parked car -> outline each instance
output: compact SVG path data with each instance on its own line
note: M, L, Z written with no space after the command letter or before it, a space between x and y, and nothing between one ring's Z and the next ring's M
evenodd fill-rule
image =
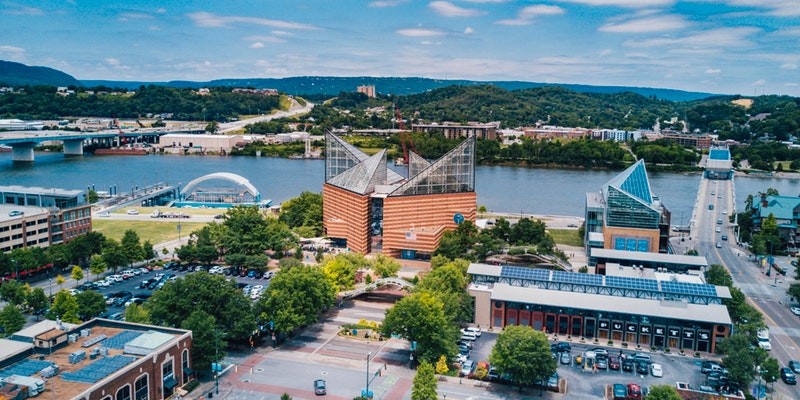
M607 357L609 354L606 348L595 348L593 349L589 350L593 352L598 356L603 356Z
M652 376L657 377L663 377L663 370L661 364L656 363L652 363L650 367L651 372Z
M609 355L608 365L609 369L614 370L619 370L621 365L620 366L620 361L619 357L615 355L611 355L610 357Z
M723 367L719 364L715 362L711 361L703 361L701 365L701 373L706 374L708 374L713 372L717 372L718 373L723 371Z
M560 363L564 365L570 365L572 361L572 357L570 353L566 352L562 352L560 358Z
M796 377L791 368L787 367L783 367L782 369L781 367L780 374L781 378L785 384L792 385L796 385L797 381L796 382Z
M626 400L628 396L627 390L626 389L624 385L620 384L614 384L613 387L613 400Z
M111 314L107 319L119 321L124 321L124 313L120 312L116 312L118 313Z
M326 381L322 379L318 379L314 381L314 389L315 395L325 395L326 393Z
M264 272L263 279L271 279L275 276L275 272L273 271L266 271L268 272Z
M209 274L221 274L222 272L222 267L218 266L214 266L208 270Z
M632 383L631 383L627 385L628 398L634 400L642 399L642 390L640 386L636 384Z
M791 312L795 315L796 315L800 316L800 307L799 307L793 306L795 307L791 307Z
M633 372L635 367L634 360L629 357L627 357L622 360L621 367L622 365L622 370L628 372Z
M471 332L477 337L480 337L481 335L481 329L476 327L468 327L462 331Z
M140 213L137 210L133 209L129 209L127 212L128 215L137 215Z
M487 377L491 382L495 382L499 380L500 379L500 375L495 367L490 367L488 372Z
M151 269L145 267L138 268L140 269L141 274L147 274L151 272Z
M648 363L644 361L636 361L636 372L642 375L647 375L649 372L649 363Z
M459 340L457 343L458 346L465 346L470 349L474 348L473 347L473 342L468 340Z
M598 369L600 369L604 370L608 369L608 359L607 357L603 357L598 355L596 358L596 362L595 362Z
M555 351L558 352L571 352L571 347L569 343L565 342L558 342L555 346Z
M114 281L118 283L125 281L122 275L111 275L107 278L111 278Z
M475 368L475 364L473 361L469 360L462 364L462 368L459 372L459 376L467 377L471 375Z

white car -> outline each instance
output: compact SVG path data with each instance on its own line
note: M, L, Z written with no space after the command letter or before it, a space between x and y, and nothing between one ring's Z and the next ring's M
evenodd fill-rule
M796 315L800 316L800 307L791 307L791 312Z
M139 270L141 274L147 274L151 271L149 269L142 267L143 268L139 268Z
M128 215L137 215L140 213L137 210L133 209L129 209L127 212Z
M663 370L661 364L656 363L652 363L654 364L651 364L651 372L652 376L657 377L663 377Z
M96 281L95 284L100 287L105 287L103 288L110 286L109 282L104 279L102 280Z
M111 214L107 211L101 211L103 212L99 212L98 215L100 217L109 217L110 215Z
M469 332L473 333L476 337L480 337L482 332L480 328L474 327L468 327L464 329L463 328L462 333Z
M118 283L125 281L122 275L110 275L107 279L109 278L114 281Z
M716 227L715 230L715 232L719 233L720 231L721 233L721 229L720 227Z
M207 272L210 274L221 274L222 272L222 267L218 266L214 266Z

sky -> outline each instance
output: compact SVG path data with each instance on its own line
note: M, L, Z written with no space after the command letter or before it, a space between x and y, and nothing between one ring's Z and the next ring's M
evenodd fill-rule
M726 94L758 95L767 94L800 95L800 0L561 0L539 1L488 0L417 1L413 0L223 0L132 1L58 0L0 0L0 59L53 67L81 79L152 81L184 80L203 81L226 78L277 78L295 76L333 76L420 77L444 79L498 80L655 87Z

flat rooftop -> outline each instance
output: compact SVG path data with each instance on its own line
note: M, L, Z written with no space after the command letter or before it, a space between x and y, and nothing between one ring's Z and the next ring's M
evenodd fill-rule
M30 187L15 185L2 185L0 188L0 192L11 193L24 193L26 194L48 196L47 195L63 197L73 197L82 195L84 191L78 190L72 190L56 188Z
M19 206L7 204L0 204L0 222L4 222L10 220L21 219L27 216L44 214L49 215L49 210L45 208L30 206ZM9 215L15 211L23 212L25 214L15 216Z
M43 398L51 398L64 399L75 398L96 385L103 385L109 378L114 377L136 365L151 353L165 346L174 345L186 331L96 319L67 331L57 330L60 334L77 334L77 340L55 350L50 354L33 354L25 359L0 369L0 377L14 374L39 378L39 370L54 364L60 368L57 376L47 378ZM28 332L37 334L37 339L42 339L46 336L53 336L50 329L42 331L46 326L41 326L34 331ZM70 363L71 354L85 352L85 357L77 363ZM84 338L79 335L86 328L90 329L90 334ZM90 355L94 352L98 353L95 358Z
M708 262L706 258L701 256L694 256L674 254L643 252L595 248L590 248L590 257L602 258L612 260L622 260L634 262L648 262L664 264L669 264L689 266L702 267L708 266Z

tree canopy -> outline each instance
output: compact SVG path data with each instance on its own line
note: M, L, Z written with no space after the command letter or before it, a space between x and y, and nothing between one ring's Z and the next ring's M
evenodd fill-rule
M445 314L444 305L440 299L428 292L421 292L403 298L387 311L381 330L382 334L387 337L393 334L397 334L406 339L417 343L415 354L417 360L433 363L442 355L452 358L456 353L456 340L458 336L458 331L450 318Z
M256 305L259 320L263 323L272 322L275 332L281 334L288 334L296 329L307 325L317 320L319 314L331 306L335 299L335 290L318 267L307 266L295 266L286 270L282 270L272 279L263 296Z
M550 350L550 346L544 333L534 330L528 326L509 326L498 336L497 341L489 357L492 366L496 366L501 373L506 373L514 383L520 386L531 382L547 380L556 370L557 366Z

